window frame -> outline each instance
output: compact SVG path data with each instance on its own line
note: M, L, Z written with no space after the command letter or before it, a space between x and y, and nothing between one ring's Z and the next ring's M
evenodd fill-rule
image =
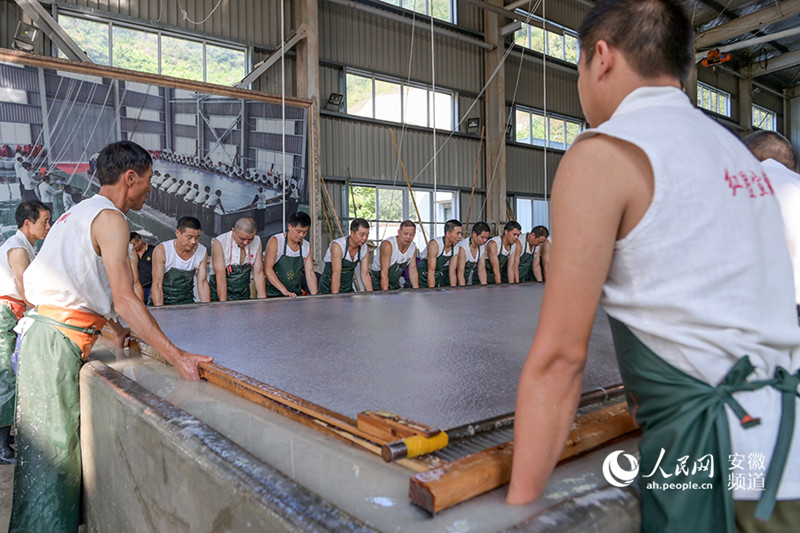
M457 91L438 87L434 88L423 83L405 80L358 69L346 68L342 71L344 91L344 113L352 117L401 124L411 127L433 129L436 121L433 112L432 101L436 99L436 95L444 95L450 97L450 120L448 126L436 125L436 130L454 131L457 123L457 109L458 95ZM372 109L371 116L362 115L351 113L348 107L348 75L371 79L371 97ZM377 110L377 103L376 82L381 82L399 85L400 89L400 121L395 121L383 118L376 118ZM406 106L408 95L405 88L409 88L426 91L426 113L427 125L425 126L407 121Z
M418 0L416 1L425 4L425 10L423 11L408 8L403 6L403 0L377 0L378 2L386 4L411 13L415 12L424 16L432 18L437 21L453 24L457 24L457 5L456 0L447 0L450 6L450 18L446 19L438 18L430 13L430 6L432 6L434 0Z
M763 130L777 132L777 113L764 107L760 106L756 104L752 104L751 113L751 123L753 127ZM762 126L763 122L763 118L770 118L771 127L766 127ZM756 124L756 114L764 114L764 117Z
M200 79L192 78L181 78L210 83L219 83L208 81L209 46L217 48L225 48L242 54L242 70L241 77L231 81L230 85L243 79L247 74L250 63L250 50L248 46L223 40L196 36L183 33L179 31L164 30L130 22L116 20L65 9L59 9L57 13L57 21L61 24L63 17L107 25L108 35L108 66L120 68L127 68L114 63L114 27L155 35L157 39L157 70L154 74L163 75L163 56L162 38L165 37L200 44L202 49L202 71ZM57 56L63 54L60 50L56 52Z
M698 81L697 84L697 107L720 116L731 118L731 94L708 84ZM725 97L725 110L720 110L721 96ZM709 107L705 107L706 93L708 94Z
M533 15L530 15L530 22L538 22L539 24L521 22L522 28L513 33L513 44L577 66L580 55L580 50L578 44L578 35L577 31L567 27ZM532 45L532 29L545 31L542 39L543 49L540 50ZM556 55L550 52L550 39L554 36L560 37L561 43L561 55ZM567 58L567 36L575 42L575 60ZM518 43L518 34L523 31L525 32L526 39L526 44ZM558 28L561 32L557 32L541 27L543 21L547 26ZM526 12L519 10L517 12L522 15L529 16Z
M544 147L545 148L565 151L571 146L572 142L568 142L569 132L569 125L576 125L579 129L573 140L585 130L585 121L564 115L552 113L547 113L537 109L521 105L514 105L513 122L514 142L525 145ZM524 113L528 115L528 142L517 139L518 113ZM534 116L544 119L544 127L547 138L542 139L533 135ZM551 134L551 126L553 121L558 121L562 124L563 142L554 141Z

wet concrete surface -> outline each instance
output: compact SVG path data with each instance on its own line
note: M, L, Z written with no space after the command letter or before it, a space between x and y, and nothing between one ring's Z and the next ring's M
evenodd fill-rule
M0 465L0 533L7 533L11 511L13 484L13 475L14 469L13 465Z
M366 410L385 410L437 427L446 428L514 412L518 378L535 333L544 287L539 284L528 284L318 297L153 308L152 313L170 339L185 350L214 356L216 363L351 418ZM600 309L592 332L583 389L589 391L621 382L605 313Z

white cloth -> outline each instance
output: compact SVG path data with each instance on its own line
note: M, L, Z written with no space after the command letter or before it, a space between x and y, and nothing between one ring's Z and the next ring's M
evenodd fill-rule
M437 237L433 240L438 244L438 250L437 257L442 256L450 257L454 257L454 254L457 253L457 249L455 245L449 253L445 253L444 237ZM426 245L425 250L425 259L428 259L429 263L430 261L436 262L436 258L432 258L432 259L428 257L428 248ZM449 260L448 262L445 264L449 264Z
M761 163L768 176L776 197L779 203L784 226L784 230L793 267L794 276L795 298L796 304L800 305L800 174L794 172L773 159L767 159Z
M515 251L517 244L516 240L509 249L505 248L502 242L502 235L497 235L489 240L495 242L498 251L498 255L509 256Z
M35 258L36 252L34 247L19 229L15 233L4 242L0 248L0 296L9 296L19 300L23 299L20 289L17 284L12 270L8 260L8 254L11 250L21 248L26 250L30 262Z
M109 199L100 195L96 195L77 204L53 224L37 256L26 270L23 277L26 297L34 306L44 304L92 312L110 319L116 317L109 280L101 257L95 252L91 236L91 224L99 213L105 210L119 211Z
M256 209L266 209L267 205L267 197L266 193L262 191L262 192L257 193L256 198Z
M193 203L197 205L203 205L207 202L209 198L209 194L206 191L202 191L194 198Z
M368 247L366 243L361 247L360 252L357 249L356 255L348 256L348 253L346 241L348 237L346 235L345 237L341 237L331 242L324 257L324 263L328 263L331 262L331 247L335 244L339 246L342 251L342 255L343 259L353 262L357 261L357 256L361 255L359 261L368 256Z
M62 189L61 194L62 192L62 199L64 207L64 212L68 211L71 207L75 205L75 201L73 200L72 195L68 193Z
M188 193L191 188L192 190L192 184L188 182L186 182L178 188L176 192L176 196L183 196Z
M215 238L220 243L225 261L225 267L231 265L248 264L253 265L260 254L261 250L261 242L260 238L256 236L254 240L244 248L245 252L245 257L244 262L241 262L241 250L233 238L233 230L231 230ZM212 254L211 267L211 274L215 273Z
M535 254L537 250L538 246L531 246L527 240L530 233L526 233L521 235L518 239L522 249L521 253L524 254L528 253L529 254Z
M17 174L24 189L29 190L33 190L36 188L36 184L32 176L32 171L21 167Z
M674 87L639 88L627 96L607 122L580 135L578 141L600 133L619 138L640 148L648 156L654 175L654 193L650 206L635 228L617 243L601 300L608 314L629 326L640 340L668 363L715 387L740 357L748 354L756 370L749 379L769 379L778 365L793 373L800 367L800 329L797 323L790 260L785 245L779 208L760 165L736 137L692 106L686 94ZM781 406L780 394L769 386L756 391L734 394L748 413L763 420L761 425L745 430L729 408L728 413L734 452L742 455L763 453L769 462L776 437ZM800 431L796 431L778 499L800 498ZM760 490L734 490L735 499L755 500L761 496Z
M401 253L397 244L397 236L390 236L382 242L389 242L392 247L392 253L389 267L399 263L409 263L414 259L416 252L416 243L412 241L405 253ZM380 257L380 247L375 251L371 267L371 270L378 272L381 270Z
M477 255L473 255L471 249L470 241L471 237L461 240L457 245L457 252L459 251L458 249L464 249L466 258L466 262L471 263L475 263L484 255L485 251L485 244L478 247L477 251Z
M286 257L298 257L301 253L304 261L307 259L310 253L310 242L304 239L301 248L296 251L292 250L290 246L286 246ZM272 236L275 237L277 242L277 251L275 259L276 263L284 254L285 233L278 233Z
M200 192L196 189L192 189L184 196L184 201L189 202L193 202L199 193Z
M176 181L170 185L169 186L166 190L167 193L172 194L176 194L177 192L183 185Z

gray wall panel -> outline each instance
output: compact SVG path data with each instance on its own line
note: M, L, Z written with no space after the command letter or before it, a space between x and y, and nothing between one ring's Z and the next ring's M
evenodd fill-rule
M324 116L321 121L321 133L322 175L345 177L349 166L353 179L403 183L402 169L397 168L397 156L388 127L381 124ZM472 188L479 140L453 136L446 142L447 134L437 134L439 151L436 162L437 186L444 188ZM399 127L394 129L408 175L413 185L432 186L434 180L432 158L433 151L432 134L423 131L407 129L404 137ZM481 168L478 177L478 188L484 188Z
M517 146L507 146L507 189L509 193L517 193L529 195L533 194L540 195L545 193L545 186L543 177L545 173L544 164L544 151L539 148L529 148ZM547 151L547 174L548 178L547 189L548 197L552 188L552 180L560 161L563 156L563 152Z
M413 58L411 58L412 30L411 26L335 4L320 4L320 27L328 30L320 33L320 58L375 72L383 73L405 79L409 77L409 58L412 65L410 77L413 81L432 83L430 32L417 29L413 32ZM466 90L477 93L481 88L483 56L482 49L446 36L435 35L436 84L445 87Z
M540 59L532 60L532 56L526 55L520 70L520 55L512 54L506 62L505 69L506 81L505 85L507 101L543 110L546 91L547 111L577 118L583 118L577 90L577 70L570 72L548 65L544 70Z

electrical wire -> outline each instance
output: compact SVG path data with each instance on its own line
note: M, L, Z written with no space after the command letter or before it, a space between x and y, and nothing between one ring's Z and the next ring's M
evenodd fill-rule
M199 25L205 23L214 13L225 0L219 0L215 7L211 11L203 20L199 21L194 21L189 18L187 12L181 4L180 0L177 0L179 11L181 12L183 20L195 25ZM283 11L283 2L281 2L281 11Z

